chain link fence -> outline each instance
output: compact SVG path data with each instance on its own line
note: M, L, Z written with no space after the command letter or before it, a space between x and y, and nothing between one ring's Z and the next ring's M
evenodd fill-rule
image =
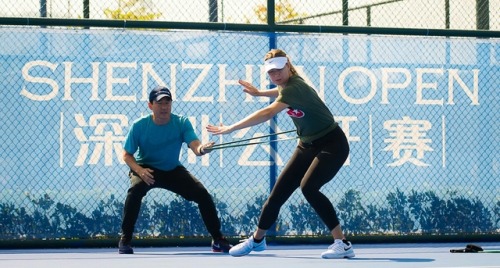
M0 25L1 124L0 149L0 240L21 240L118 237L123 205L128 186L127 167L121 159L122 144L132 120L150 112L146 105L148 90L159 84L168 86L173 92L173 112L189 116L202 142L214 141L220 143L251 138L295 129L291 121L282 113L270 122L222 137L209 135L203 128L210 123L231 123L268 104L268 99L245 96L236 80L244 79L263 89L271 86L262 67L263 56L270 48L278 47L286 51L302 76L311 83L330 108L348 137L351 148L349 159L336 177L321 190L333 201L346 234L357 236L394 235L433 235L496 234L500 228L499 136L500 38L431 37L427 36L353 35L330 33L287 33L158 29L120 29ZM289 1L276 1L274 8L276 24L478 30L494 32L500 29L499 0L457 1ZM296 145L296 140L272 142L272 136L255 140L268 143L218 150L202 157L196 157L184 147L181 154L181 162L204 183L215 199L225 234L229 236L247 235L255 228L260 209L274 182ZM109 1L0 1L0 16L26 18L37 17L98 20L102 19L262 24L268 23L268 1L153 1L149 0ZM195 205L163 190L152 190L145 199L136 228L137 237L203 237L208 235ZM271 235L293 237L326 237L330 234L298 190L283 207ZM276 136L280 139L294 138L293 132Z
M39 17L73 19L112 19L203 22L236 23L265 24L268 20L267 13L267 6L274 1L275 19L276 24L336 25L371 27L419 28L440 29L485 30L500 30L500 0L471 0L461 1L439 0L345 0L333 1L313 0L309 1L291 0L272 1L260 0L250 0L246 1L238 0L188 0L181 3L174 1L133 0L96 1L92 0L69 1L57 0L30 0L21 2L14 0L1 0L0 5L0 17Z

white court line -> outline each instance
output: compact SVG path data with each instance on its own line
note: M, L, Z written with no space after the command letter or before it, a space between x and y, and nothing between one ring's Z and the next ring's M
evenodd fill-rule
M425 268L499 268L500 266L444 266L440 267L430 266L428 267L422 267Z

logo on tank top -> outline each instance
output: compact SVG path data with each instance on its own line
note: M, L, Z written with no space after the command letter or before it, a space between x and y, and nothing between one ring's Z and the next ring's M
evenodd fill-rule
M300 118L304 117L305 113L302 111L298 109L288 108L287 114L291 117Z

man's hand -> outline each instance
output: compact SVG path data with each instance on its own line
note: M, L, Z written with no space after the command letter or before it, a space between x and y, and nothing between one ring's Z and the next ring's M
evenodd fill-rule
M149 168L143 168L139 170L138 171L137 173L141 179L148 185L153 185L155 182L153 174L154 170L153 170Z
M210 153L212 150L212 146L216 143L212 141L212 142L207 143L200 146L199 151L200 155L205 155L203 154Z

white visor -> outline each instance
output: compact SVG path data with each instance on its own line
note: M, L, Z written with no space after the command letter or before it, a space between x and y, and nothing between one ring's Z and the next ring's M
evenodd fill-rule
M269 59L264 62L265 71L268 72L273 69L281 69L284 67L288 60L287 57L275 57Z

